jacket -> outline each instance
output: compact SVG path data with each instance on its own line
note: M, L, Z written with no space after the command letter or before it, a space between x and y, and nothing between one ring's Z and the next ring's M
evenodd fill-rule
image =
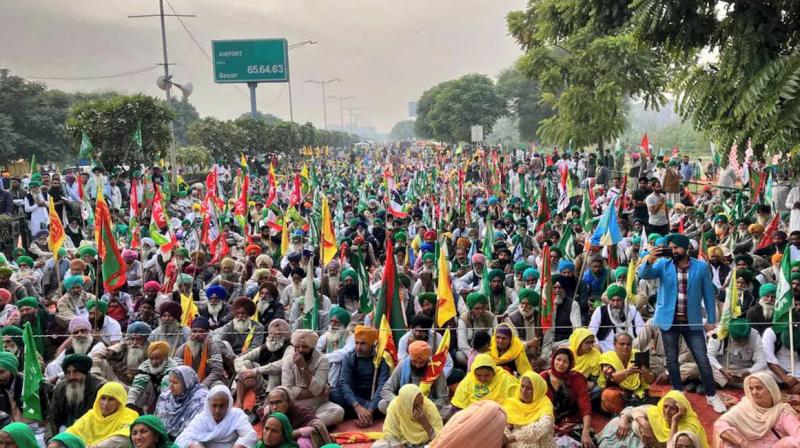
M702 309L704 304L708 323L716 323L715 287L712 282L709 266L706 262L691 258L688 273L687 304L687 313L690 330L703 330ZM672 327L677 299L677 270L672 260L664 258L657 260L654 264L644 263L638 269L639 278L649 280L656 279L660 280L653 320L654 324L663 330L668 330Z

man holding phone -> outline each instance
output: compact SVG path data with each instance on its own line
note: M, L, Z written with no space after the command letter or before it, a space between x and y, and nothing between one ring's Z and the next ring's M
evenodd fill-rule
M690 257L687 252L691 241L685 236L680 234L670 234L666 238L669 248L655 247L638 270L639 277L646 280L660 279L653 322L661 330L667 361L667 368L673 389L681 391L684 387L680 375L680 367L678 358L680 337L683 337L698 366L709 405L718 413L724 413L727 409L716 393L713 378L713 374L707 354L705 333L715 327L715 288L712 282L709 266L706 262ZM705 308L706 324L701 320Z

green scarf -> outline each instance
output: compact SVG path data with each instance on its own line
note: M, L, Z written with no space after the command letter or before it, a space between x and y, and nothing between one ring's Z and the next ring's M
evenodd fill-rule
M9 434L14 442L20 447L34 447L38 446L34 433L25 423L15 422L4 427L1 431Z
M280 422L282 427L285 441L273 448L297 448L300 446L294 441L293 434L293 430L288 418L284 413L276 412L267 416L264 421L265 423L270 418L275 418ZM262 439L254 448L268 448Z
M134 420L130 425L131 431L131 444L133 444L132 436L134 427L139 424L145 425L153 431L158 434L159 438L156 448L178 448L177 445L171 442L167 431L162 421L157 417L153 415L143 415Z

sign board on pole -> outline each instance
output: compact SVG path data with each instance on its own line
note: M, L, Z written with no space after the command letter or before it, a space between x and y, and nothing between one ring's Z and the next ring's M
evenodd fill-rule
M288 43L286 39L278 38L276 39L239 40L218 40L212 41L214 76L214 82L219 83L277 82L289 82L288 55Z
M408 103L409 116L408 114L409 119L410 118L416 118L417 114L417 101L412 101Z
M471 142L475 143L482 142L483 142L483 126L479 125L474 125L470 127L471 131Z

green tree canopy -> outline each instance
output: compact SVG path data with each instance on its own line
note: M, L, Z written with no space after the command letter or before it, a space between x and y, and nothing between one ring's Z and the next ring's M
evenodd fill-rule
M404 120L396 123L392 128L389 136L391 140L398 141L407 141L415 139L415 120Z
M180 146L184 146L188 145L188 127L195 121L199 120L200 116L194 105L191 104L185 96L179 100L173 97L170 102L172 108L175 113L174 126L176 144Z
M497 82L497 92L507 103L510 114L515 118L520 138L525 141L539 141L537 131L542 120L553 115L552 109L541 102L541 93L537 81L524 76L516 67L511 67L500 72Z

